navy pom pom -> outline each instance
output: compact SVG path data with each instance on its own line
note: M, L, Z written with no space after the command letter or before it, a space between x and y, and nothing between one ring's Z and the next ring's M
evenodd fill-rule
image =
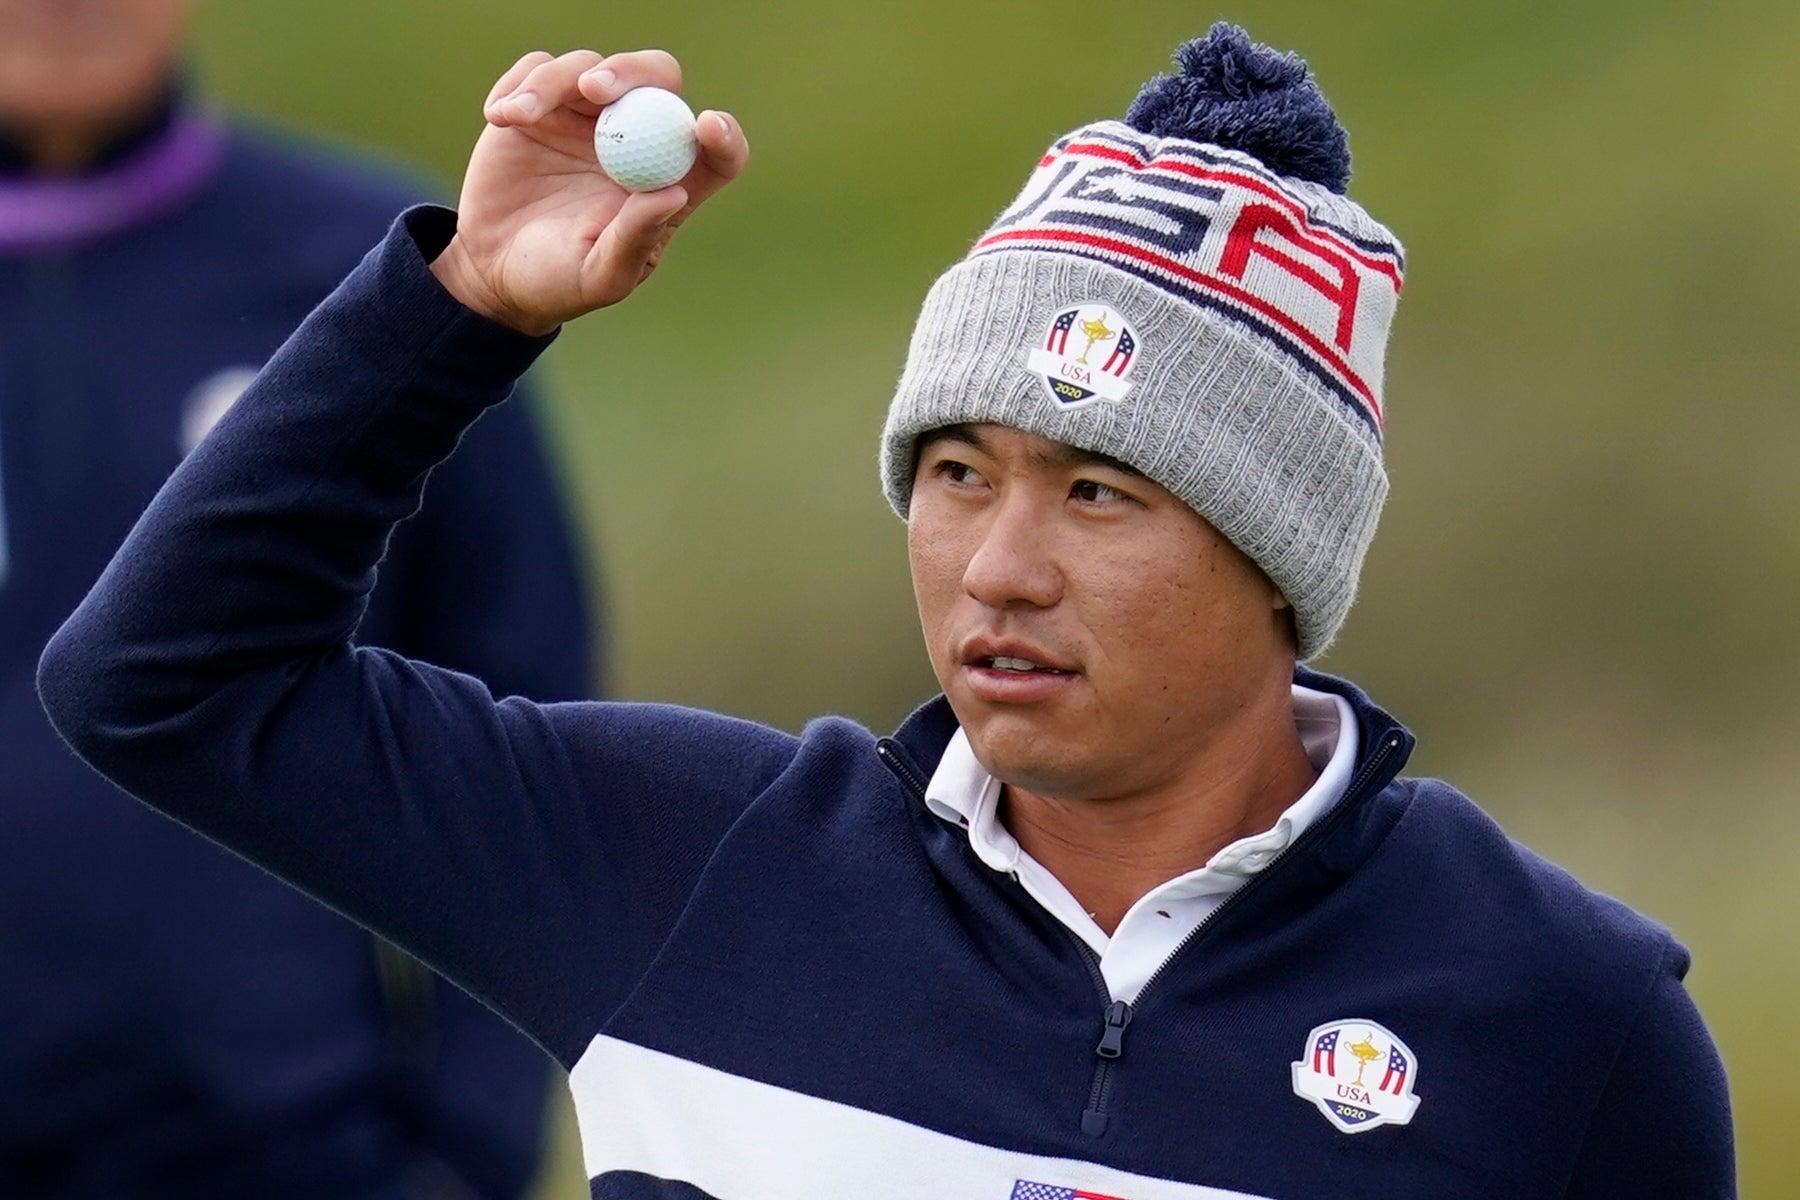
M1301 57L1254 43L1242 28L1220 21L1205 36L1182 45L1174 55L1180 75L1159 75L1145 85L1127 111L1126 122L1146 134L1205 142L1248 153L1279 174L1316 182L1337 193L1345 193L1351 175L1347 135Z

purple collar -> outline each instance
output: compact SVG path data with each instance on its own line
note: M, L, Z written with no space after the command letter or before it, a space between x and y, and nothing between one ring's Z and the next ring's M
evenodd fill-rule
M75 249L149 222L183 204L214 178L223 156L225 132L219 120L207 112L180 111L162 134L117 164L92 175L68 180L0 179L0 257L18 257L49 251Z

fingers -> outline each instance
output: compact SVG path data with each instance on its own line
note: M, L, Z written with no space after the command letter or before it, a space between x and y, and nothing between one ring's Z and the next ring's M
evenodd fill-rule
M591 117L602 107L635 87L653 86L679 92L682 72L676 59L666 51L652 49L620 53L608 57L591 50L575 50L556 57L537 50L521 58L491 89L483 108L489 122L498 125L528 125L566 106Z
M696 137L699 153L696 166L684 183L690 195L689 209L696 206L741 174L748 160L749 148L741 126L729 113L708 109L697 116Z
M597 241L585 264L586 284L591 296L600 304L613 303L629 294L651 271L673 231L678 216L691 208L687 190L678 184L655 192L631 193Z
M490 108L500 99L514 92L530 71L540 64L551 61L553 56L544 51L533 51L523 56L501 76L489 93L483 104L484 111Z
M577 83L583 74L604 60L599 53L591 50L575 50L553 58L538 52L525 56L495 87L483 112L491 123L498 125L527 125L566 106L577 107L592 115L597 109L584 100Z
M581 94L596 105L604 106L635 87L652 86L679 93L682 81L681 67L672 55L662 50L650 49L614 54L591 66L580 78Z

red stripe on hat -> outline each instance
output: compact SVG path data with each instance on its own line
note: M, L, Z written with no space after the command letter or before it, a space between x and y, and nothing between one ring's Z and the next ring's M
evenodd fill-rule
M1071 243L1105 251L1142 262L1191 283L1221 294L1267 318L1300 341L1336 372L1364 400L1378 427L1384 425L1384 415L1380 404L1368 387L1333 348L1297 323L1280 309L1249 292L1216 278L1194 270L1173 259L1148 252L1128 242L1098 235L1039 228L1005 231L985 237L976 243L972 253L1005 242L1028 240Z
M1120 147L1098 143L1072 143L1062 153L1121 162L1139 168L1149 167L1200 179L1225 181L1258 193L1284 206L1304 223L1308 232L1328 242L1370 269L1389 278L1397 295L1403 287L1402 277L1393 263L1375 257L1341 236L1311 224L1305 207L1288 195L1255 176L1243 171L1208 166L1173 157L1149 159ZM1047 165L1055 157L1048 154L1039 166Z

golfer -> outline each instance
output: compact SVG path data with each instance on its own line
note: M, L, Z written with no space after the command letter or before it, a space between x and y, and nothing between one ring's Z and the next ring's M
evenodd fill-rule
M664 53L529 55L494 87L457 210L415 209L306 323L160 495L43 658L40 689L56 725L85 758L135 794L382 932L485 999L569 1067L593 1196L695 1200L913 1200L1729 1197L1734 1191L1726 1085L1707 1033L1681 983L1689 958L1668 933L1518 847L1450 786L1399 777L1413 738L1352 685L1304 669L1343 622L1384 495L1382 354L1405 265L1396 239L1347 197L1345 135L1303 64L1223 26L1179 51L1180 73L1150 81L1124 119L1077 128L1047 149L1019 196L927 295L880 443L885 494L903 516L925 647L943 690L887 739L835 718L795 736L709 713L653 705L496 701L479 681L350 643L389 534L471 422L499 402L560 324L626 298L651 273L675 229L745 166L746 138L729 115L701 113L699 163L679 186L626 195L596 170L589 145L596 112L632 86L680 87L677 64Z

